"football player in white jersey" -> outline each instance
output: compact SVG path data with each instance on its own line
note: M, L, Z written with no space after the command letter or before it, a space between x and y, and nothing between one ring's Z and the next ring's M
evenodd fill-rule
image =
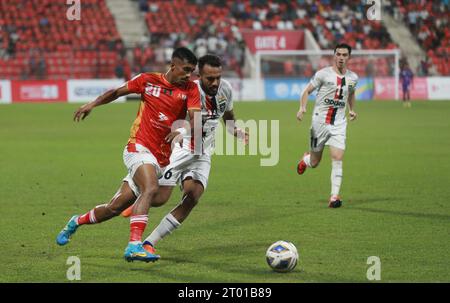
M153 231L143 242L144 249L155 254L154 246L163 238L179 227L196 205L207 186L211 165L211 155L214 149L215 131L222 118L226 126L232 126L228 130L248 144L248 133L234 126L235 119L233 108L232 87L228 81L221 79L222 71L221 59L217 56L208 54L200 58L198 64L200 79L195 81L199 88L201 99L202 129L203 149L200 155L194 154L190 135L185 135L182 146L174 145L170 159L170 163L165 169L163 175L159 180L159 188L157 196L152 203L152 207L157 207L166 203L169 199L173 189L177 184L181 184L183 192L181 202L165 216ZM131 178L124 178L136 196L140 193ZM127 216L129 211L124 211L122 215Z
M325 145L329 146L332 163L331 176L331 195L329 201L329 207L334 208L340 207L342 203L339 193L342 182L343 170L342 165L345 148L346 132L347 123L346 118L346 111L347 105L349 110L349 117L352 122L358 116L354 110L355 100L355 90L358 80L358 76L353 72L347 69L347 63L351 55L351 47L346 44L338 44L334 50L333 65L322 69L316 72L314 76L303 93L300 100L300 108L297 114L297 120L302 121L307 108L308 97L316 89L317 93L314 109L312 115L312 123L310 131L310 151L305 153L297 166L297 171L301 176L307 168L314 168L319 165Z

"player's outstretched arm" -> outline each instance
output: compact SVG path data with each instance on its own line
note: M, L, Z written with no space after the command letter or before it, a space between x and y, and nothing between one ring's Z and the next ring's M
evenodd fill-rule
M223 116L223 120L227 128L227 131L234 136L239 139L243 140L245 145L247 145L249 141L249 135L246 131L236 127L235 124L236 120L235 119L234 111L232 110L228 110L230 111L225 111Z
M351 121L355 120L357 116L356 112L354 112L354 107L356 96L355 98L355 93L354 91L350 93L348 99L349 111L349 115L350 121Z
M310 84L309 83L307 87L304 91L300 99L300 107L298 112L297 113L297 119L300 121L304 120L303 119L304 113L306 113L306 109L309 95L315 90L314 86Z
M102 105L109 103L113 101L122 96L127 95L131 93L128 88L126 84L116 89L109 90L100 96L95 100L80 107L74 114L74 121L78 122L85 119L89 115L93 108Z

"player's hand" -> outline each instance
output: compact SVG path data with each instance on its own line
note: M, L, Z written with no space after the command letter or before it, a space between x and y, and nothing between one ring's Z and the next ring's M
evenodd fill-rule
M165 137L165 139L167 143L171 143L171 144L173 148L176 143L179 143L180 147L182 147L183 139L183 137L179 131L174 131L170 133Z
M236 129L235 134L235 135L238 139L243 140L245 146L246 145L249 143L249 134L245 131L241 129Z
M297 116L296 114L298 120L301 121L302 121L304 114L306 111L306 109L301 109L297 112Z
M83 120L89 115L92 110L94 106L90 103L89 103L82 106L75 112L73 120L77 122L81 121L80 120L80 119Z
M349 115L350 121L354 121L355 120L357 116L356 112L352 111L349 111Z

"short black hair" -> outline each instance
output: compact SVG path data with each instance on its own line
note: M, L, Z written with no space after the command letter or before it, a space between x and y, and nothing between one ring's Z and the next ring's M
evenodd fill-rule
M177 58L179 59L187 62L194 65L197 65L198 60L194 53L189 49L185 47L180 47L175 49L172 55L172 59Z
M221 67L222 65L222 63L220 57L216 55L212 54L207 54L199 58L199 63L198 61L199 66L198 67L200 71L205 65L209 65L213 67Z
M350 56L352 49L353 48L349 45L345 43L339 43L341 44L337 44L334 50L334 53L336 53L336 50L339 48L346 48L348 51Z

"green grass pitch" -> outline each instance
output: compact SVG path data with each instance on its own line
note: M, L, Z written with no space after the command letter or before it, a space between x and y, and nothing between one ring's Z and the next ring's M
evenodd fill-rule
M160 242L157 248L163 259L155 263L124 262L123 252L128 240L129 220L120 217L99 225L81 227L68 246L58 248L54 239L71 215L84 213L96 205L107 202L117 189L126 171L122 161L122 152L137 110L137 103L114 104L98 108L82 123L72 123L72 114L79 105L59 104L17 104L0 106L0 244L1 248L0 282L67 282L66 273L70 266L65 263L70 256L79 256L81 263L81 282L265 282L288 283L317 282L367 282L368 256L378 256L381 262L381 282L450 282L450 102L414 102L411 109L403 108L399 102L358 102L356 108L359 116L357 121L349 123L342 190L344 205L339 209L326 208L330 187L330 161L327 149L321 166L314 170L310 169L302 176L298 176L295 169L298 158L308 148L311 102L305 122L298 123L295 118L297 102L265 102L261 103L235 103L235 112L240 119L280 120L280 162L274 167L260 167L260 156L214 156L208 189L191 215L177 231ZM265 251L270 244L281 239L292 241L300 252L300 263L293 272L285 274L272 272L265 262ZM151 209L146 235L180 199L178 188L164 207Z

